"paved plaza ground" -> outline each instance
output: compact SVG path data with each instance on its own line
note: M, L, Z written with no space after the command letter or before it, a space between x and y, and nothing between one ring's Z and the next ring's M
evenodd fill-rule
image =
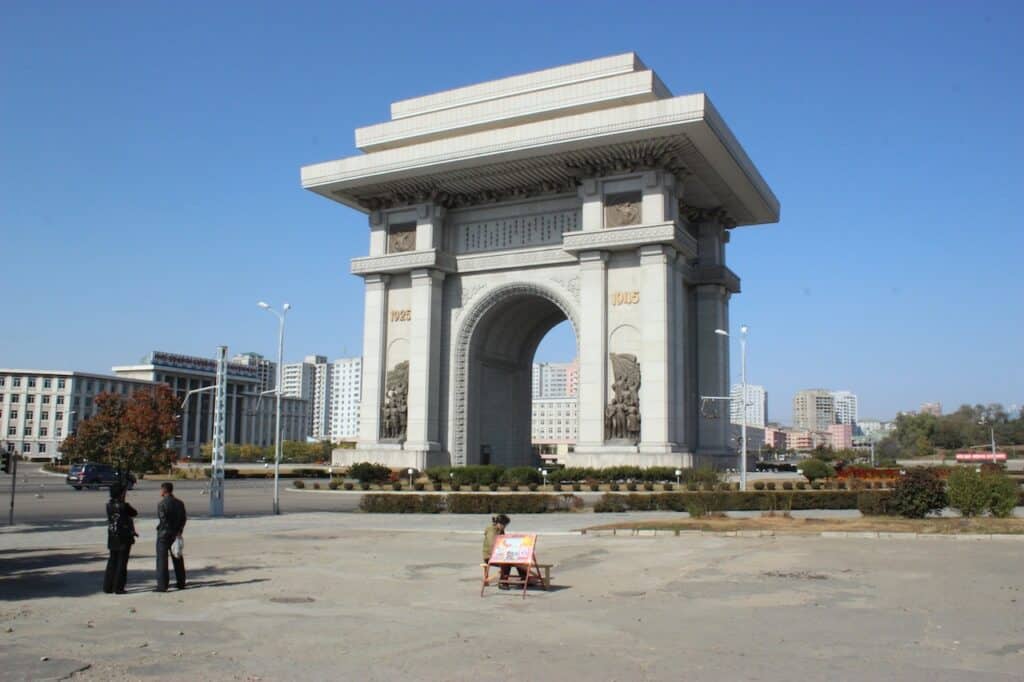
M1022 539L765 537L582 535L571 531L589 524L666 515L575 514L514 517L511 531L539 532L538 554L555 565L551 592L531 590L527 599L491 588L479 598L479 558L485 517L313 513L266 517L192 521L186 532L190 587L183 592L153 593L153 530L145 523L129 571L129 595L105 595L100 590L105 555L103 526L94 521L5 528L0 534L0 679L154 679L571 680L1016 680L1024 679L1024 587L1020 578Z

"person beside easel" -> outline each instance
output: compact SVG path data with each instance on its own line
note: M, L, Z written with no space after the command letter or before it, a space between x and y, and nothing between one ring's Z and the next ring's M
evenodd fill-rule
M492 523L485 531L483 546L483 563L489 563L495 543L498 536L504 535L507 527L510 523L510 518L503 513L492 517ZM508 580L512 567L508 565L500 565L499 589L506 590L511 589ZM520 566L515 566L521 581L526 581L528 577L526 569Z

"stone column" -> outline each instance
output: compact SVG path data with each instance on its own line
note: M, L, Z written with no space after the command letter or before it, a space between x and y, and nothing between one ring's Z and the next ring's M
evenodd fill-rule
M689 302L684 280L689 269L686 255L675 253L670 271L673 306L670 320L672 335L670 344L671 350L673 401L674 410L671 415L669 438L681 448L692 452L693 438L687 425L687 411L694 409L686 390L688 372L686 350L688 336Z
M387 286L390 276L374 274L365 277L365 295L364 334L362 368L362 391L360 411L360 430L358 447L368 447L377 443L380 436L380 414L384 375L387 311Z
M643 343L640 361L641 379L640 399L641 427L640 453L664 453L672 451L672 444L669 433L670 417L674 411L673 398L674 392L671 385L670 313L673 303L672 291L669 286L670 258L670 248L662 245L641 246L640 253L642 285L640 302L643 316Z
M726 396L730 395L729 352L729 337L715 334L715 328L729 331L728 304L730 290L720 282L699 284L696 288L697 318L697 354L698 390L699 396ZM732 449L729 440L730 409L728 401L716 401L717 419L711 419L701 416L699 420L699 443L698 454L713 455L725 455ZM727 236L723 227L718 222L705 222L699 226L699 272L724 268L724 246Z
M607 282L607 252L589 251L580 254L580 286L579 337L578 442L581 447L596 447L604 444L604 413L608 392L607 369L608 364L607 345L607 307L608 303Z
M439 389L440 341L442 287L444 273L430 269L418 269L411 272L412 289L409 352L409 371L407 435L404 450L430 451L439 449Z

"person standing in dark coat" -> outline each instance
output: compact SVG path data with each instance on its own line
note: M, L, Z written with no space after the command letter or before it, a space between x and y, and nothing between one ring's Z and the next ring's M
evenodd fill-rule
M156 554L157 592L166 592L169 584L168 555L175 540L181 537L186 523L187 517L184 503L173 495L173 483L164 481L161 485L161 499L158 505L158 522L156 545ZM184 589L186 584L186 575L183 556L175 556L171 554L178 589Z
M110 499L106 506L108 525L108 543L109 556L105 572L103 588L104 592L121 594L125 592L127 576L127 566L131 549L136 537L134 522L137 512L125 499L126 491L120 483L113 483L110 488Z

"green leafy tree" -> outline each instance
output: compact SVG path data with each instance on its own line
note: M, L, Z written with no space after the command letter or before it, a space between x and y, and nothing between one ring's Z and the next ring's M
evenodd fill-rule
M983 513L988 508L990 500L990 488L989 483L981 473L970 467L959 467L952 472L947 480L948 488L949 505L960 512L963 517L971 517Z
M811 482L823 478L828 478L835 475L833 467L826 462L819 459L809 459L804 461L800 465L800 469L803 474Z
M1004 518L1012 516L1013 512L1019 501L1020 495L1020 488L1014 479L1001 473L991 473L981 475L985 481L988 495L987 505L988 509L993 516Z

